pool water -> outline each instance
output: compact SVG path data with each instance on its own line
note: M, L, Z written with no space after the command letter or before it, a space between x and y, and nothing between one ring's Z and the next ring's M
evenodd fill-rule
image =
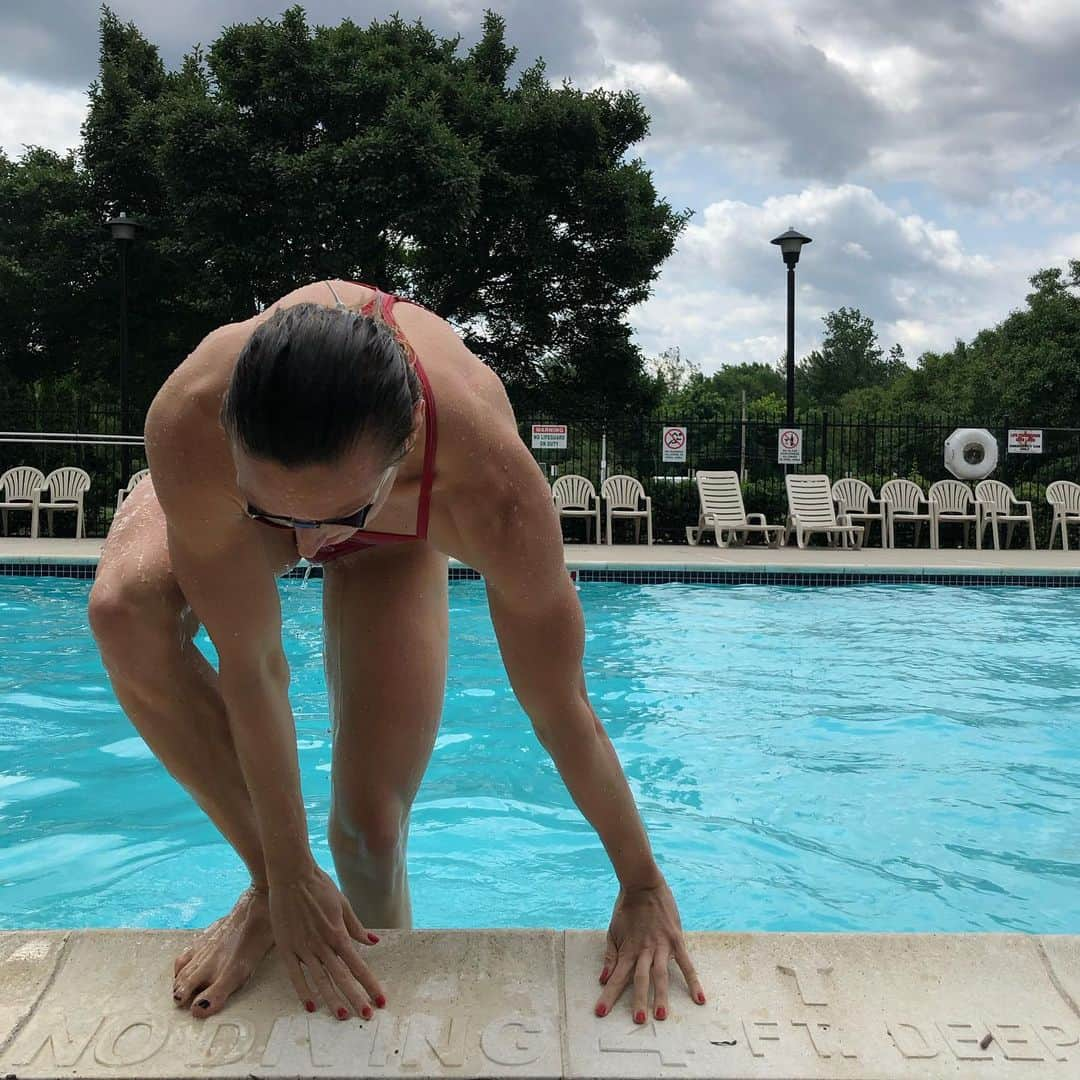
M586 583L580 589L588 627L586 671L594 705L618 753L687 930L1080 933L1080 591L872 585L829 589ZM202 927L229 910L248 879L239 859L182 788L153 757L117 704L87 628L88 581L6 577L0 585L0 928ZM416 928L607 927L618 884L597 834L581 815L510 691L479 582L451 583L451 660L442 730L413 810L408 859ZM321 659L321 584L281 581L304 796L316 859L334 875L326 840L331 746Z

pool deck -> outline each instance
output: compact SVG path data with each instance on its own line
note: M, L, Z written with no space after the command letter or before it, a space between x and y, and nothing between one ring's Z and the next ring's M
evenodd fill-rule
M1080 575L1080 550L1010 550L879 548L852 549L816 547L801 550L794 546L772 549L759 545L721 549L712 546L664 545L604 545L568 544L563 548L569 569L768 570L884 571L901 573L931 570L951 573ZM0 538L0 563L95 563L100 555L104 540Z
M387 991L388 1005L370 1020L333 1018L322 1001L314 1015L304 1012L274 951L219 1015L198 1021L171 1002L172 959L197 937L193 930L0 931L0 1080L45 1077L393 1077L652 1078L656 1077L851 1080L1080 1078L1080 935L690 932L685 937L708 1000L703 1007L690 1001L680 970L671 964L668 1019L634 1023L629 987L606 1018L594 1016L605 935L602 930L397 931L373 927L383 940L364 955ZM567 545L570 569L778 569L1080 575L1080 552L778 549ZM0 539L0 563L95 563L103 541Z
M274 951L217 1016L200 1021L171 1003L172 959L194 939L195 931L0 932L0 1077L433 1077L613 1078L617 1077L878 1078L1080 1077L1080 936L1007 934L687 933L687 944L708 998L704 1007L691 1002L677 966L672 964L668 1018L634 1023L629 989L604 1019L594 1016L605 937L601 931L380 931L381 943L363 953L387 992L388 1004L370 1020L333 1018L323 1002L312 1015L301 1007Z

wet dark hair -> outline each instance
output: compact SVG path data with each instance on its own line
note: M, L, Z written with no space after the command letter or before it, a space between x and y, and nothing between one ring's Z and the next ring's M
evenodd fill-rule
M385 449L390 461L402 454L413 427L413 408L422 395L419 380L401 345L386 324L354 312L304 302L278 311L255 330L239 355L221 406L220 418L225 431L250 455L290 467L335 463L364 441Z

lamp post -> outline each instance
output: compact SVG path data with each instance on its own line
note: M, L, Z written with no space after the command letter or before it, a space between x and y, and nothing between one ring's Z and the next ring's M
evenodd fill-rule
M784 262L787 267L787 364L786 368L787 384L787 427L794 426L794 321L795 299L795 268L803 245L812 242L811 238L804 236L791 227L788 231L770 242L780 246Z
M120 260L120 360L121 434L127 436L128 432L129 411L128 388L129 345L128 334L128 249L142 223L129 218L122 210L117 217L109 219L106 224L110 227L113 240L117 243ZM130 448L126 443L122 448L122 484L130 475Z

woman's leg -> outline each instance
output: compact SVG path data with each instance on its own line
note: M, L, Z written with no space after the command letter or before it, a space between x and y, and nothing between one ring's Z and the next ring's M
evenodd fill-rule
M217 685L218 675L192 641L198 625L171 570L163 512L148 478L125 500L110 530L89 599L89 621L116 696L134 726L168 771L182 784L244 861L256 887L266 887L261 844L251 802L231 738L226 711ZM216 922L174 961L174 1001L200 1019L218 1013L231 993L244 983L273 943L265 892L245 891L230 913ZM268 543L283 544L276 531Z
M442 712L447 662L448 620L447 558L422 541L370 549L344 556L324 567L325 662L334 737L329 841L341 888L364 925L373 928L411 928L411 906L406 871L406 849L410 808L430 759Z

